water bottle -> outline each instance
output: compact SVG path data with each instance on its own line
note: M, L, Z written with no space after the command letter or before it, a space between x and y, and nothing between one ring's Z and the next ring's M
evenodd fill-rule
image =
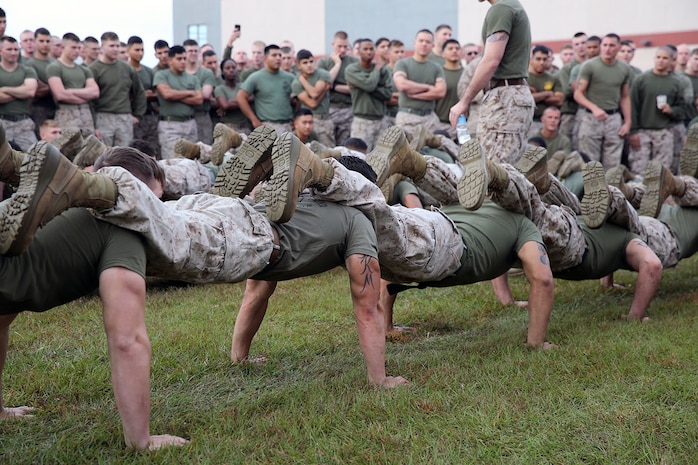
M465 115L460 115L457 121L456 129L457 135L458 143L462 145L471 138L468 130L467 123Z

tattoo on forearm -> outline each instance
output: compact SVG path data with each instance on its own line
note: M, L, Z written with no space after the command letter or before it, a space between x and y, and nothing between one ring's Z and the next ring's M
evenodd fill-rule
M487 42L508 41L510 35L504 32L496 32L487 37L486 40Z
M364 266L362 273L364 280L363 286L361 290L362 294L368 285L371 289L375 289L374 277L374 273L371 267L372 260L375 258L367 255L362 255L360 259L361 262Z
M547 252L545 248L542 244L538 244L538 249L541 254L540 257L541 264L548 265L548 261Z

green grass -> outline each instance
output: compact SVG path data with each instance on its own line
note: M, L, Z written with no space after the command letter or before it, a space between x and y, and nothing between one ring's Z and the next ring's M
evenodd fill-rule
M525 349L527 311L498 304L488 283L458 288L407 291L397 300L396 323L413 325L417 331L407 340L387 344L388 374L406 376L413 384L392 391L368 387L351 308L347 276L341 269L319 276L280 284L250 355L265 355L270 361L263 366L233 366L228 360L234 320L243 290L243 285L197 286L149 290L147 317L153 350L152 379L152 433L180 435L192 439L191 446L152 452L128 452L124 447L120 422L113 400L99 300L90 297L44 314L21 315L13 326L5 378L5 404L38 406L37 418L0 423L0 463L141 463L252 464L256 463L419 464L429 463L612 464L686 464L698 461L698 354L696 309L698 258L665 272L661 289L650 310L650 324L629 323L619 317L628 311L633 290L602 290L596 282L556 282L556 301L548 338L561 346L552 352ZM524 299L528 288L522 277L510 279L516 298ZM619 273L617 282L634 284L632 273Z

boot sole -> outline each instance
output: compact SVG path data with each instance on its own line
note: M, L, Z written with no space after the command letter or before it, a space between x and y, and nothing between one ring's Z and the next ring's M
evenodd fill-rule
M265 180L268 174L261 166L271 155L273 146L276 139L276 131L268 126L260 126L253 131L235 155L228 160L220 169L213 186L210 192L216 195L228 197L243 197L253 190L256 185Z
M527 178L536 188L540 195L548 191L550 187L550 182L548 178L547 153L545 149L537 147L534 149L527 149L514 167Z
M682 175L695 176L698 171L698 124L694 124L688 128L686 143L681 153L679 162L680 168L680 172Z
M591 228L598 228L602 226L607 218L610 199L610 195L606 183L604 169L600 162L589 162L582 171L584 183L584 195L580 203L580 207L583 218L586 225Z
M488 182L485 158L479 147L479 143L474 138L462 144L459 150L459 158L463 167L464 172L457 185L457 189L459 201L462 206L469 210L477 210L482 204L485 198Z
M283 223L291 220L297 201L297 192L293 187L295 170L300 154L300 141L293 137L291 133L284 133L275 143L272 150L273 173L266 187L265 198L267 215L270 221L277 223Z
M37 208L38 204L53 178L60 164L61 156L58 152L52 152L48 150L48 143L39 143L31 152L25 155L20 171L21 181L16 193L9 202L9 206L0 223L0 254L11 256L19 255L25 251L32 242L34 234L27 234L27 231L36 231L40 219L33 214Z
M366 158L366 162L372 167L377 176L376 185L382 186L389 174L390 163L390 159L398 152L398 148L402 146L405 142L405 135L401 128L397 126L392 126L382 133L378 140L374 149Z
M662 165L654 159L647 164L644 180L644 184L646 185L646 189L641 201L639 212L640 215L645 216L656 217L661 209L662 204L660 202L663 186Z

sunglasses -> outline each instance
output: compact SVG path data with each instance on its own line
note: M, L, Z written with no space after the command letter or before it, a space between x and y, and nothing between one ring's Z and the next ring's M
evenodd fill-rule
M478 52L476 51L469 51L471 52L466 52L466 55L469 56L478 55Z

